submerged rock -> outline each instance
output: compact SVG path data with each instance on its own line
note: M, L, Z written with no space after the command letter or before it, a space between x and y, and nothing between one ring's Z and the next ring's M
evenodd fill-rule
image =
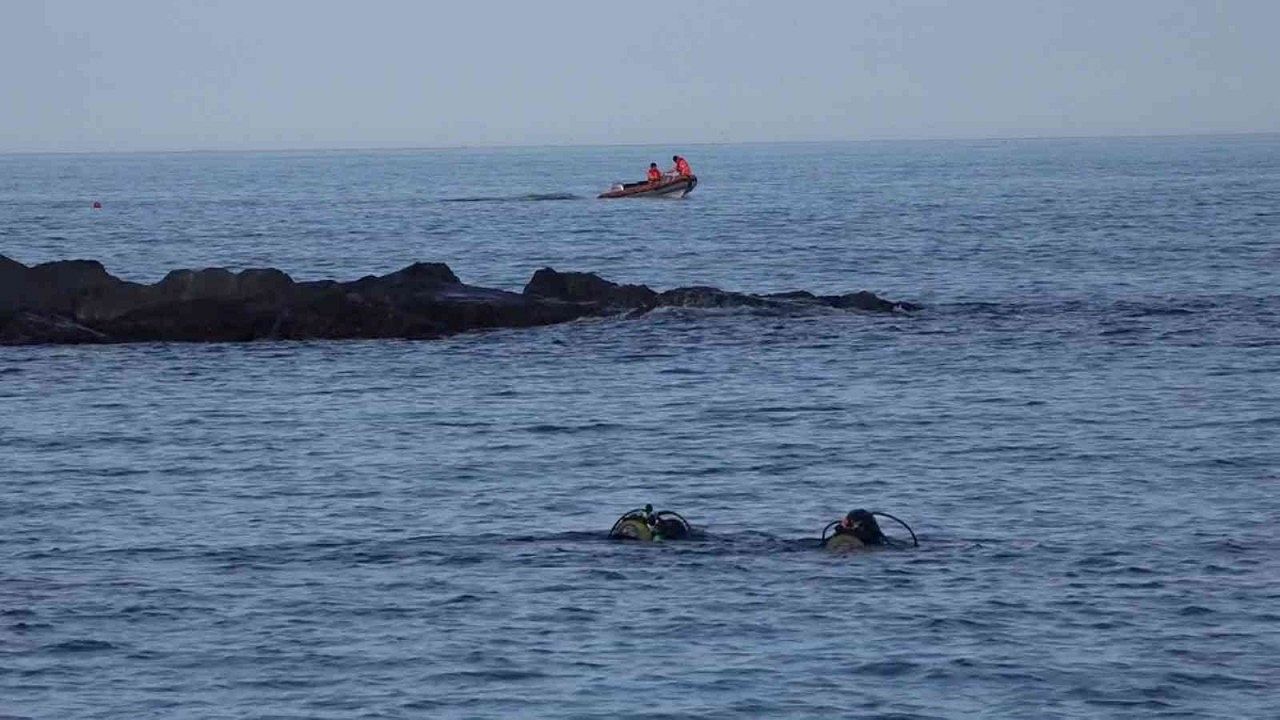
M776 307L815 306L883 312L918 309L915 305L888 301L867 292L836 296L815 296L806 292L760 295L730 292L708 287L689 287L659 293L643 285L618 285L591 273L559 272L550 268L539 269L520 293L466 285L443 263L417 263L384 276L369 276L348 282L324 281L298 282L276 269L251 269L235 272L220 268L173 271L152 286L130 282L111 276L99 262L86 260L59 261L29 267L0 255L0 345L168 341L196 342L365 338L432 338L471 330L547 325L589 316L645 313L656 307Z
M817 296L807 291L796 291L763 295L757 295L726 291L711 287L689 287L675 289L660 293L655 302L660 306L719 308L734 307L772 308L781 310L792 309L808 306L877 312L914 311L922 308L912 303L889 301L867 291L838 295Z

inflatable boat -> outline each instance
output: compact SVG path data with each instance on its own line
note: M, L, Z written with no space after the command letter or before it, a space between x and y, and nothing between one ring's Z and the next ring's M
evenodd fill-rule
M634 183L616 184L609 190L599 195L600 199L639 197L683 198L693 191L697 184L696 175L666 177L656 182L647 181Z

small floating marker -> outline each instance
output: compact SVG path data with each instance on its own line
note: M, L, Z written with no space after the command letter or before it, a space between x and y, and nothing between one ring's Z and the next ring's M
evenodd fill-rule
M94 201L92 204L92 208L95 209L102 209L102 205L100 201Z

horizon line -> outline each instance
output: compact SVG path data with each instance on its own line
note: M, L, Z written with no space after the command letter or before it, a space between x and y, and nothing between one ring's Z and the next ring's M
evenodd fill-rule
M660 143L640 142L588 142L584 143L487 143L447 145L327 146L216 148L65 150L0 150L0 157L54 155L65 156L88 155L168 155L201 154L292 153L423 152L489 150L652 147ZM892 137L844 138L834 139L701 141L674 144L676 146L695 147L746 145L800 145L890 142L959 142L1112 139L1165 139L1195 137L1239 137L1280 135L1280 130L1258 130L1254 131L1232 131L1148 133L1053 134Z

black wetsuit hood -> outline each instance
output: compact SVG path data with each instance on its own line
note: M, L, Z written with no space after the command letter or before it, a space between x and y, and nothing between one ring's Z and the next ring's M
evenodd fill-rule
M846 517L848 527L841 525L837 532L851 534L860 541L867 545L879 545L884 544L886 539L874 515L865 509L857 509L848 513Z

